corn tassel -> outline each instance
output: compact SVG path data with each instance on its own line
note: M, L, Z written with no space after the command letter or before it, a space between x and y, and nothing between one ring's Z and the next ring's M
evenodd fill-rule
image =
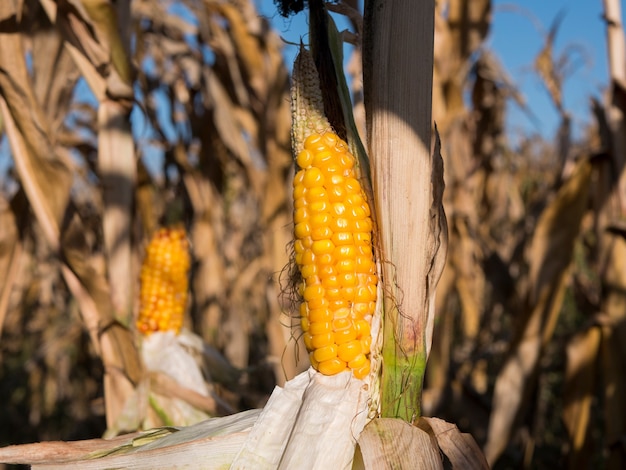
M190 258L185 231L181 226L176 228L162 228L155 233L147 248L141 272L140 311L136 325L138 330L143 334L148 334L157 331L174 331L177 335L182 326L187 299L188 281L188 273L190 265Z

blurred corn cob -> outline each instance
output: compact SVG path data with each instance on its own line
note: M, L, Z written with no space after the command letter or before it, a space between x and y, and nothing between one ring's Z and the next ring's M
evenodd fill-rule
M185 230L180 226L169 228L161 228L154 234L147 248L141 271L140 311L137 321L137 328L142 334L147 334L157 331L174 331L177 335L182 326L187 299L188 283L188 273L190 265L190 258Z

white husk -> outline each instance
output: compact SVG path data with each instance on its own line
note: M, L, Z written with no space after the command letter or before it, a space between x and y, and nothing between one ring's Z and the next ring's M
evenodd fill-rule
M148 371L163 373L174 379L178 384L203 396L209 396L208 388L198 364L185 346L185 342L180 340L186 335L175 335L173 331L166 332L155 332L144 339L141 346L142 357ZM209 415L183 400L177 398L167 397L151 392L152 406L157 406L172 422L182 425L191 425L207 419ZM152 422L149 414L146 421L143 425L145 428L157 426L158 422Z
M232 469L338 469L351 468L357 440L367 421L369 393L367 383L354 377L350 371L333 376L325 376L310 368L285 384L284 388L276 388L251 431L241 451L232 464Z

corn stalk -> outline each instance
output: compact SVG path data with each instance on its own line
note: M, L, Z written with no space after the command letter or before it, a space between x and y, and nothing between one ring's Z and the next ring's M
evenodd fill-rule
M383 276L384 307L383 372L381 382L381 413L383 417L401 418L412 423L419 418L423 377L431 344L434 318L434 293L445 259L447 230L442 206L443 176L441 156L431 154L431 108L434 18L433 2L379 1L366 2L364 24L364 86L369 154L372 164L374 199L377 215Z

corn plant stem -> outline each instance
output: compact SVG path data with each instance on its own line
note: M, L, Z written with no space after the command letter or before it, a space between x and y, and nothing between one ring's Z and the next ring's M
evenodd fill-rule
M383 417L392 417L414 422L420 415L420 400L426 360L430 344L432 309L429 275L433 260L431 209L433 198L431 183L433 161L430 154L434 17L434 2L430 0L371 0L365 2L363 62L365 102L373 185L383 263L384 307L383 371L381 381L381 413Z

